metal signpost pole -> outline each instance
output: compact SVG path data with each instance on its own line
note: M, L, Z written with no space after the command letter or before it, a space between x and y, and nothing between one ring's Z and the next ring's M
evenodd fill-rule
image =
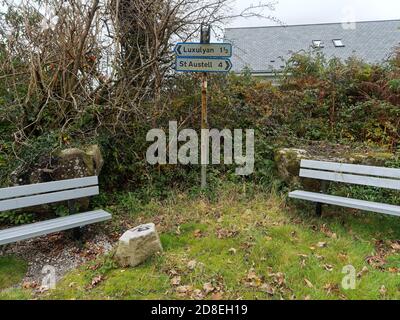
M207 77L207 73L203 71L202 76L202 100L201 123L201 129L208 129L207 110L207 88L208 84ZM201 28L201 36L200 43L205 44L210 44L210 26L206 26L202 25ZM207 188L207 164L202 162L201 167L201 188L203 189ZM207 145L202 138L201 150L201 154L206 156L208 160L208 154ZM205 157L200 157L205 160Z
M202 80L201 89L202 102L201 119L201 129L208 129L207 110L207 73L228 73L232 67L232 61L229 59L232 55L232 44L228 43L210 43L210 26L201 24L201 30L200 43L182 42L176 44L174 50L176 58L175 63L175 68L176 72L194 72L201 73ZM202 139L201 150L201 189L207 188L207 164L209 160L209 152L206 139Z

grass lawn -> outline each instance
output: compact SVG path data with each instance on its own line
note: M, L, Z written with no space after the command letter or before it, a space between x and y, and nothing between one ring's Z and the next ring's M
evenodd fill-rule
M22 289L0 292L0 298L79 299L400 299L400 219L333 207L328 208L323 218L313 217L313 206L297 201L288 201L275 193L251 192L242 187L230 186L214 195L212 200L200 195L178 194L162 202L154 201L142 204L131 194L119 195L117 205L108 208L115 215L111 226L117 229L123 220L133 226L140 223L153 222L157 224L165 252L134 269L117 268L110 255L92 262L68 274L57 286L56 290L38 295ZM0 262L0 288L11 286L21 278L24 264L4 257ZM353 265L356 273L356 287L353 291L342 289L343 267Z

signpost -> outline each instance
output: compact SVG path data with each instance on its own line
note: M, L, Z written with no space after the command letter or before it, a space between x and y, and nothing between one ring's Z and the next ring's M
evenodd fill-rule
M232 64L230 60L226 58L208 58L186 57L176 57L176 71L183 72L203 72L207 73L212 72L216 73L223 72L225 73L230 71L232 67Z
M232 55L232 45L229 43L212 43L208 44L196 43L177 43L174 51L177 57L210 57L215 58L213 57L230 58Z
M201 125L201 129L208 129L207 110L207 73L226 73L230 71L232 67L232 64L229 58L232 56L232 45L228 43L210 43L210 26L201 25L201 36L200 43L177 43L174 50L176 57L175 71L180 72L198 72L202 73L202 84L201 88L202 98ZM206 173L207 167L206 163L201 163L201 186L204 190L207 186ZM207 144L202 141L201 148L201 154L208 158Z

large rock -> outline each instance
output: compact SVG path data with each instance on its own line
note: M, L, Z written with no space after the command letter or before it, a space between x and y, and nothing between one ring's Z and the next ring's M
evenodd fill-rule
M44 155L33 165L20 167L11 174L11 181L16 185L20 185L40 183L61 180L78 178L90 176L99 175L104 163L102 155L99 146L95 145L92 145L84 149L79 149L75 148L65 149L54 155ZM89 198L84 198L76 201L77 209L80 210L87 210L89 203ZM35 208L35 211L40 212L48 211L43 206L39 208Z
M285 182L289 184L293 184L294 182L298 182L298 177L300 166L300 161L310 157L307 151L303 149L287 148L279 149L275 152L275 160L277 168L279 175Z
M83 150L75 148L65 149L54 155L44 155L33 165L20 167L11 174L11 180L16 185L30 184L54 181L59 180L78 178L95 175L99 175L104 163L100 149L97 145L93 145Z
M296 187L301 187L310 191L320 191L320 181L315 179L299 178L300 162L304 159L344 163L378 166L385 166L386 162L394 159L395 155L391 153L380 150L353 150L350 146L332 145L310 145L300 149L296 148L287 148L277 149L275 152L275 161L279 177L289 185Z
M118 263L123 267L134 267L140 264L158 252L162 252L162 246L154 224L150 223L151 224L142 225L127 231L120 237L115 257Z

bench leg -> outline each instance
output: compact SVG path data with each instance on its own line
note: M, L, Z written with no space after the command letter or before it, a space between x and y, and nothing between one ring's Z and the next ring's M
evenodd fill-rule
M320 203L316 203L316 215L319 217L323 216L322 215L322 204Z
M74 240L81 241L82 239L82 228L78 227L80 228L74 228L73 231L73 236Z

